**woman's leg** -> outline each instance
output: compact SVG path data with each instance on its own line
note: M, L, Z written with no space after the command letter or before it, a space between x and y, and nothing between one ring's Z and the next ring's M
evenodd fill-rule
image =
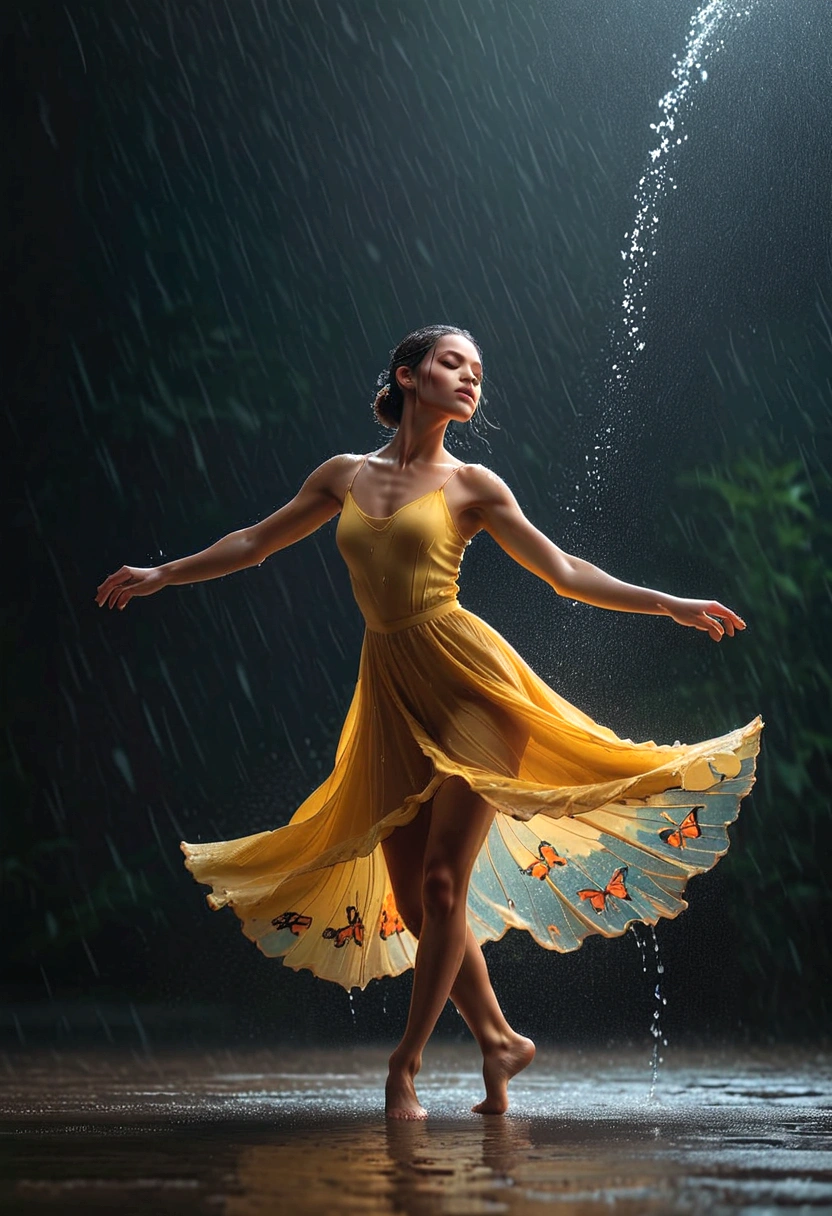
M391 1117L422 1118L426 1115L415 1096L414 1078L421 1065L422 1051L455 982L467 950L468 930L466 915L467 892L472 867L493 819L494 810L459 777L449 777L434 796L424 853L421 936L417 953L409 1017L403 1040L391 1057L387 1089L387 1111ZM501 1012L489 1027L488 1007L485 1020L476 1008L476 997L481 994L484 964L480 970L475 962L462 986L462 1002L473 1001L472 1018L491 1045L491 1032L506 1024ZM482 1110L495 1109L485 1100Z
M466 952L451 993L451 997L479 1043L483 1056L483 1075L486 1092L485 1100L471 1108L476 1113L504 1113L509 1106L507 1087L511 1078L531 1063L535 1053L535 1046L531 1039L518 1034L510 1027L498 1003L490 981L484 956L472 933L468 927Z
M484 956L470 928L466 926L465 953L450 994L451 998L477 1041L483 1054L483 1072L486 1090L486 1099L472 1109L478 1113L502 1113L508 1107L507 1084L510 1078L531 1062L535 1049L531 1040L515 1033L505 1018L491 984ZM408 928L416 937L420 937L422 928L422 880L425 850L429 832L433 801L424 804L416 818L403 828L397 830L383 842L383 848L398 911Z
M451 994L452 998L474 1034L483 1052L483 1072L486 1090L486 1100L473 1108L477 1113L502 1113L508 1106L507 1084L510 1078L531 1062L535 1052L533 1041L515 1033L507 1023L491 986L484 957L469 928L466 952ZM465 757L468 763L513 777L518 775L529 739L528 725L492 703L462 698L454 701L450 718L442 734L442 744L453 755Z

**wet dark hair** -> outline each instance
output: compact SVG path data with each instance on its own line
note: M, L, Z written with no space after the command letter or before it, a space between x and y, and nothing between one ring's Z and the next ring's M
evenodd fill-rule
M482 361L482 350L471 334L465 329L450 325L434 324L413 331L404 338L392 352L388 368L378 376L377 384L381 386L372 404L373 411L378 422L386 428L395 430L401 421L404 403L404 394L395 377L396 368L406 366L412 370L419 366L424 358L432 349L440 337L451 334L457 334L469 340L476 348Z

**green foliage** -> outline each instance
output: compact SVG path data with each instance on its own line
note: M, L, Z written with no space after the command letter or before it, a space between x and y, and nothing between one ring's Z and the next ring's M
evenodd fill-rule
M829 634L832 627L832 524L829 520L831 477L818 456L804 451L804 459L785 459L771 436L754 452L717 467L684 473L675 480L685 502L675 505L667 538L677 543L680 530L690 550L704 554L728 592L728 605L739 604L749 628L721 652L719 668L680 690L685 700L696 701L721 719L747 714L750 693L765 722L753 796L753 819L746 813L740 820L741 845L730 850L725 865L732 878L730 912L744 947L739 954L748 979L749 1018L761 1013L771 1026L798 995L822 1008L822 992L832 965L830 943L816 940L829 893L827 857L832 846L830 779L832 772L832 729L828 728L830 696ZM738 707L734 690L743 690L743 707Z
M263 322L258 332L246 334L220 318L206 300L164 301L150 310L131 296L131 322L106 314L85 327L82 317L70 345L67 395L49 399L43 417L27 419L23 485L11 523L20 527L34 518L42 543L34 548L33 564L42 611L0 628L0 651L6 675L6 696L0 718L0 778L4 793L4 814L0 820L0 887L9 942L7 961L33 964L70 956L104 930L138 925L164 915L165 887L159 880L160 857L144 817L134 830L137 840L122 859L96 839L105 793L101 761L111 758L126 784L125 807L139 806L130 765L115 736L94 733L90 701L100 697L111 659L99 642L81 661L80 675L67 675L67 656L79 657L76 635L87 644L93 585L78 554L90 534L96 551L116 550L148 498L156 476L175 478L178 492L167 497L187 503L187 528L210 536L228 522L222 479L217 476L217 452L256 449L257 442L273 442L309 418L313 406L311 384L280 358ZM164 684L157 629L141 619L133 634L132 665L141 670L143 683ZM50 768L40 762L44 722L66 726L67 734L45 750ZM51 617L52 603L68 604L77 618ZM42 589L57 575L58 595L42 599Z
M50 402L51 417L44 418L27 439L24 478L28 489L15 522L27 520L32 512L50 531L56 514L82 513L78 486L79 468L93 475L98 467L114 508L133 508L158 474L169 477L174 466L179 477L192 469L202 479L203 493L191 490L188 509L193 520L212 526L224 516L213 481L216 446L281 441L289 428L300 429L313 412L312 387L307 378L280 358L268 334L243 335L233 323L222 324L206 302L187 300L161 303L152 311L143 310L137 298L130 301L136 324L128 327L112 316L69 341L70 399Z
M198 467L202 459L195 429L205 424L227 424L244 435L256 435L263 427L279 430L289 413L304 419L311 408L310 385L303 376L283 364L268 343L261 350L243 341L239 328L201 315L198 306L190 302L170 303L147 315L134 303L138 327L129 334L103 331L94 344L86 343L88 353L98 366L107 366L106 389L96 391L88 382L84 360L74 348L77 370L94 413L106 416L96 429L103 438L127 438L150 434L170 440L188 433Z
M148 874L158 867L158 856L151 847L131 853L129 869L111 849L112 864L101 866L91 881L79 842L63 832L49 835L45 824L35 808L36 791L30 781L9 770L10 759L7 748L0 748L0 768L6 799L0 854L0 895L9 928L15 926L6 943L5 956L8 964L35 959L44 962L78 943L85 944L107 924L131 925L149 909L161 912L162 892Z
M160 905L163 896L156 883L151 882L145 869L159 862L150 849L131 857L131 868L114 866L101 870L89 885L78 861L78 843L66 837L54 837L40 841L21 841L20 854L5 855L0 862L0 889L5 899L30 908L26 918L7 950L7 961L13 962L35 958L45 961L52 955L80 942L84 944L108 924L131 925L149 913L163 915Z

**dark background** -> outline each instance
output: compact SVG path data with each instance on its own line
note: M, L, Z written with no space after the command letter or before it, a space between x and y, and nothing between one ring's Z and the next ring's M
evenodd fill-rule
M482 534L465 556L461 602L490 621L559 692L624 737L669 742L721 734L761 713L766 723L757 777L723 863L691 883L689 911L658 927L670 1041L825 1036L829 1027L829 703L830 403L832 399L831 11L827 0L757 4L747 18L730 22L681 116L687 140L674 158L643 296L645 343L622 390L609 370L621 324L622 258L674 58L684 52L689 13L656 0L552 0L530 4L334 0L69 3L21 3L4 18L5 448L9 462L3 617L2 846L3 1038L14 1041L263 1039L310 1043L395 1038L404 1023L409 976L352 994L259 956L230 912L214 915L181 863L178 840L222 839L280 825L327 772L355 678L363 625L333 540L335 523L256 569L104 613L94 606L95 586L122 563L146 565L194 551L285 503L314 466L337 451L372 451L388 438L370 414L376 378L406 331L439 320L470 328L484 349L486 429L448 429L454 455L490 466L510 483L527 515L560 545L623 578L680 594L719 598L748 619L748 633L720 645L660 618L607 612L558 599ZM655 979L647 930L648 973L633 938L591 939L574 955L549 954L515 931L485 951L510 1021L547 1040L648 1040ZM445 1013L441 1030L461 1034L456 1013Z

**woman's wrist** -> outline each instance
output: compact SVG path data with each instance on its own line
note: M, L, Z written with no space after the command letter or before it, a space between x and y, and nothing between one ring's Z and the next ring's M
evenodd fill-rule
M173 583L172 573L176 562L169 562L156 567L156 572L161 582L161 586L167 586Z
M661 592L655 598L656 606L659 612L663 615L670 615L672 609L678 608L681 602L680 598L667 593Z

